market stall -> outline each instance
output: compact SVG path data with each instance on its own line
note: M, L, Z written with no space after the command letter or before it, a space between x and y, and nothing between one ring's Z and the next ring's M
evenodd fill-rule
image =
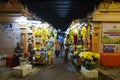
M32 14L28 11L27 7L25 7L18 2L18 1L11 0L9 1L5 3L6 2L1 2L0 5L0 35L1 33L0 40L1 38L0 45L1 43L0 48L0 53L2 54L11 55L13 54L13 50L15 47L17 42L22 42L22 41L24 42L20 45L22 45L24 49L24 52L28 51L27 50L26 46L27 47L26 41L27 43L26 38L27 40L27 34L24 32L28 32L26 30L26 25L27 27L26 21L27 19L31 19L33 18L37 20L38 19L34 16L32 16ZM17 22L15 21L17 20L22 20L22 23L20 24Z
M7 2L1 2L0 5L0 35L1 33L0 37L1 41L0 39L0 54L5 56L4 61L5 59L5 63L6 65L4 66L10 67L14 67L13 64L13 60L14 48L15 48L17 43L20 43L21 47L22 45L24 52L23 50L23 55L26 51L27 53L27 31L26 26L27 28L26 20L29 19L34 18L32 17L36 18L33 16L30 15L32 14L28 11L27 7L25 7L18 2L18 1L11 0ZM20 24L16 21L18 20L22 20L23 22ZM2 60L1 58L0 60Z
M93 52L92 48L94 45L92 44L93 32L93 27L92 23L87 21L88 22L80 22L80 20L76 20L74 21L73 21L71 25L70 26L70 27L67 32L67 35L70 35L70 39L69 37L70 41L69 39L70 44L69 48L70 60L72 60L73 64L78 67L80 67L81 71L81 73L85 75L86 77L91 78L98 78L98 71L96 69L96 63L97 65L100 60L100 54L96 52Z
M0 61L4 59L5 61L5 66L13 68L13 72L15 76L18 76L23 77L27 75L32 72L32 65L28 64L29 60L34 61L40 63L45 63L47 56L47 52L46 45L49 39L50 34L54 34L56 38L56 30L51 25L46 22L41 22L36 16L32 14L28 11L27 7L22 6L18 1L14 0L11 0L6 3L0 3L0 13L1 11L0 18L0 40L1 38L0 45ZM17 53L13 50L16 48L16 44L19 43L22 47L23 50L22 53L21 57L19 57L20 61L20 65L18 65L14 66L13 54ZM1 57L2 53L4 56Z
M71 49L73 46L73 52L72 50L73 53L72 54L75 58L75 56L78 57L76 56L82 52L88 51L92 51L92 27L91 23L85 22L87 23L84 22L82 23L81 24L79 20L75 20L77 21L73 21L72 24L71 24L69 29L67 35L70 35Z
M32 63L36 62L37 63L46 63L48 59L48 49L47 49L49 38L50 40L49 36L50 38L51 34L54 34L55 37L53 38L56 38L56 33L57 35L56 29L54 29L51 25L46 22L42 23L39 27L36 27L33 33L34 35L33 34L34 38L35 41L34 42L35 46L34 44L35 51L35 54L33 56Z

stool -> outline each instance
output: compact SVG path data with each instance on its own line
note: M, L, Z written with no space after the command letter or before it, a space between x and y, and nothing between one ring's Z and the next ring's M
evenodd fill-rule
M7 56L6 59L6 66L9 67L13 67L13 56Z

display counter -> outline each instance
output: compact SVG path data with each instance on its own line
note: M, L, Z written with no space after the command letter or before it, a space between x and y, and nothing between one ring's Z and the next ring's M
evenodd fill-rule
M101 57L100 62L104 67L120 67L120 52L118 53L101 53Z

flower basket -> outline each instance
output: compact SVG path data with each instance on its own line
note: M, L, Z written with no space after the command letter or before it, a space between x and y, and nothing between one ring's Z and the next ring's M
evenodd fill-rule
M100 54L99 53L89 52L83 52L79 55L82 59L82 66L89 70L91 70L95 68L96 66L96 64L95 63L100 60Z
M86 63L85 68L89 70L93 70L95 67L95 63L90 61L86 61Z
M85 67L86 66L86 62L83 58L82 62L82 66Z

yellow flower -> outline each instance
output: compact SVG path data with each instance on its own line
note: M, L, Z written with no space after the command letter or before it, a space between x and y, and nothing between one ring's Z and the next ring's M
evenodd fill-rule
M84 59L92 61L93 60L100 60L100 54L99 53L89 52L82 52L79 56Z
M40 55L36 55L35 58L39 59L40 57Z
M74 55L77 55L78 52L76 51L74 51Z

